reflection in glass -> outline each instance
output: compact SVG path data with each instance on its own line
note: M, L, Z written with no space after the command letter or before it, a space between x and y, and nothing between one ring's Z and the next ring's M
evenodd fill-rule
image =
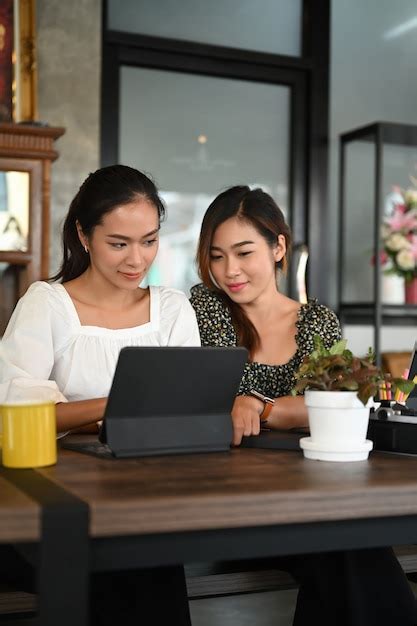
M203 216L210 203L218 193L233 185L247 184L253 187L261 187L275 199L290 221L288 210L290 89L286 86L138 68L123 67L121 75L120 144L119 161L149 172L154 176L167 207L167 221L162 224L158 256L148 277L150 284L163 284L186 291L198 281L194 260L198 237Z
M344 269L344 279L342 285L342 300L347 303L364 302L372 302L374 298L373 273L374 207L374 160L374 147L371 141L353 141L346 146L345 194L345 222L343 234L344 242L344 257L342 262Z
M26 251L28 247L29 205L29 172L8 171L6 172L0 172L0 251Z

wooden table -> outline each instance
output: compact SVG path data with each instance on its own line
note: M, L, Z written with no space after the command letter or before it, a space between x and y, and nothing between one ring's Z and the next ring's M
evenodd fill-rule
M48 613L51 590L48 580L54 571L55 581L54 594L60 598L60 624L86 624L87 600L84 591L89 566L94 569L156 566L178 563L235 559L398 544L417 543L417 457L372 453L369 461L349 463L316 462L304 459L301 452L236 448L229 453L223 453L121 460L102 459L61 449L57 466L36 470L2 471L0 478L0 540L35 544L39 540L47 556L48 572L44 572L41 593L42 626L58 623L52 610ZM70 553L79 591L66 587L61 574ZM66 596L77 597L77 603L71 602ZM65 534L70 525L74 536ZM49 600L42 605L42 594Z

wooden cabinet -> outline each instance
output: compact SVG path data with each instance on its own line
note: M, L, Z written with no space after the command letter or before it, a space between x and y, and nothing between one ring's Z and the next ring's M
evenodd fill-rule
M0 335L2 334L14 307L18 299L33 281L47 278L49 271L50 204L51 164L58 156L54 143L66 131L62 128L20 124L0 124Z

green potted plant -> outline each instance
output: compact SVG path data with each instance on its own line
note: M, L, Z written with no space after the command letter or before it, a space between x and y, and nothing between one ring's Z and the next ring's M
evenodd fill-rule
M321 338L315 335L313 352L304 358L296 375L297 380L293 393L305 392L305 400L309 416L310 437L302 439L300 443L306 457L319 460L342 461L353 461L367 459L373 443L366 439L369 417L369 412L373 397L377 396L381 383L389 385L394 395L397 389L407 395L415 387L413 382L385 374L374 363L374 354L370 348L365 357L356 357L346 347L346 340L337 341L330 349L326 349Z

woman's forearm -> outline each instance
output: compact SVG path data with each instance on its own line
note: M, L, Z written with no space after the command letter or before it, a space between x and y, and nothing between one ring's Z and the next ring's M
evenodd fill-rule
M98 398L96 399L86 400L63 403L56 404L57 428L57 432L62 432L75 429L102 420L107 402L107 398Z
M279 429L288 430L292 428L308 426L308 420L307 409L305 405L304 399L301 395L296 397L290 396L277 397L275 403L269 416L267 422L268 427L275 429Z

